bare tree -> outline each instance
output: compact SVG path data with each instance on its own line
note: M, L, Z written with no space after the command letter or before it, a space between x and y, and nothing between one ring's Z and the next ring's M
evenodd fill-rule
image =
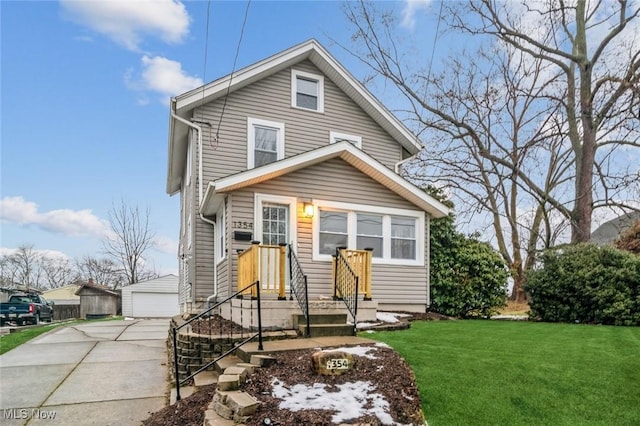
M122 284L126 282L126 277L124 274L121 266L111 259L107 258L98 258L89 256L85 256L80 259L76 260L76 267L79 272L79 278L84 281L89 278L93 279L95 283L116 289L122 287Z
M45 289L42 265L43 255L36 250L33 245L25 244L17 248L13 253L5 255L0 263L2 266L2 281L10 287L21 285L28 289Z
M354 54L372 68L375 74L393 83L411 108L403 112L423 135L427 149L421 153L420 162L404 170L413 178L422 180L421 184L437 182L453 188L457 207L488 216L495 236L495 243L512 270L516 281L514 296L523 297L519 289L526 271L532 266L536 250L552 245L566 226L571 226L573 240L585 239L584 230L590 227L593 206L623 204L616 198L626 187L622 184L637 173L630 164L620 167L619 147L638 147L638 122L633 120L628 107L624 113L601 118L600 129L609 129L604 135L621 137L617 145L610 139L601 141L603 155L592 159L590 170L598 172L599 180L588 187L602 196L597 202L591 199L587 225L583 200L588 199L579 183L584 172L582 143L566 136L571 130L571 115L567 112L575 93L564 70L545 56L502 39L501 33L490 34L486 28L473 33L485 35L471 52L455 52L443 67L444 72L431 74L430 69L409 69L406 53L400 50L392 15L378 11L370 2L348 3L345 10L355 29L354 37L361 49ZM633 84L637 84L637 74L603 77L597 89L609 94L614 103L626 99L633 103ZM496 7L492 1L473 3L461 11L460 3L444 3L449 10L442 15L450 17L449 28L472 32L465 20L480 6ZM620 80L618 95L613 85Z
M78 273L72 261L63 257L55 257L42 255L40 262L40 266L44 280L46 283L46 287L50 289L62 287L69 284L78 278Z
M133 284L156 274L144 270L145 264L144 256L149 249L153 247L155 234L151 229L149 221L150 214L148 209L143 212L136 206L128 205L123 199L118 207L114 205L109 213L110 233L103 241L104 251L121 267L126 279L125 284Z
M589 2L583 0L542 3L523 2L516 7L509 3L492 0L469 1L462 9L455 6L447 8L451 26L471 34L482 34L494 37L532 58L539 59L556 68L559 80L553 88L562 88L557 94L552 90L546 95L561 105L566 122L564 129L571 145L575 174L572 208L569 215L572 229L571 242L584 242L590 240L593 209L605 205L625 204L615 198L621 186L626 187L631 179L638 179L638 169L615 160L615 152L624 149L639 148L640 88L640 39L637 28L628 28L640 16L640 4L623 0L616 2Z

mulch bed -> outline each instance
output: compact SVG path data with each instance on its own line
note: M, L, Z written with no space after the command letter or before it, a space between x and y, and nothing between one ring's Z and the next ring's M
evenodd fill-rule
M321 376L312 371L311 356L314 350L282 352L275 355L276 362L267 368L258 369L248 377L242 388L261 402L257 411L245 424L249 426L262 426L264 418L269 418L272 425L332 425L333 410L311 410L291 411L279 408L280 400L272 396L272 379L276 378L286 385L304 384L311 385L318 383L326 384L329 390L339 384L362 381L372 383L376 393L381 394L389 404L389 413L394 420L395 424L420 425L424 424L418 392L413 372L404 360L392 349L378 346L374 353L375 359L355 355L356 362L354 368L344 375L338 376ZM150 415L142 424L146 426L199 426L203 424L205 412L215 393L216 384L200 388L196 393L176 403ZM193 331L202 334L221 335L239 332L240 326L216 316L212 316L210 320L202 320L193 323ZM375 416L364 416L343 423L377 426L383 424ZM445 319L433 314L422 314L408 313L407 321L422 320Z

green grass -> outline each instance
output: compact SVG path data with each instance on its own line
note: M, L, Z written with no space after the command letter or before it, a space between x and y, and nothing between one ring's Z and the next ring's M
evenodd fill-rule
M640 328L518 322L478 321L445 321L413 322L411 328L405 331L381 332L362 335L387 343L400 353L411 366L416 375L424 413L430 426L471 425L640 425Z
M87 322L86 320L75 320L71 321L68 321L57 323L42 325L35 327L30 327L16 330L12 333L0 336L0 355L1 355L30 340L53 329L58 327ZM122 316L93 320L90 322L117 320L123 319Z

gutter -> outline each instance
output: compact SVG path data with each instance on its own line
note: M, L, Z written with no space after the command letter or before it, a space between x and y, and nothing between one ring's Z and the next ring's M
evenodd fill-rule
M197 164L198 174L198 214L201 220L212 225L215 237L216 227L216 222L212 220L205 218L202 212L201 204L202 200L202 191L203 171L202 162L203 158L202 145L202 129L200 126L177 115L176 110L176 105L177 101L175 97L171 99L171 105L170 109L171 117L176 120L197 131L198 143L198 160ZM214 289L213 294L207 297L207 307L209 307L210 301L215 298L217 298L218 291L217 272L217 263L214 258L213 267L213 285ZM195 292L192 292L192 302L195 302ZM214 240L214 247L215 245L215 238Z

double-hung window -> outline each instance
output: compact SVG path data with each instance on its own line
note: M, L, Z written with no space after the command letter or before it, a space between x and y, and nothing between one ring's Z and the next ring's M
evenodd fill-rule
M324 112L324 76L293 69L292 72L292 106L298 108L319 112Z
M248 169L272 163L284 158L284 123L273 122L264 120L248 118L248 145L247 165Z
M389 208L314 200L318 207L318 214L314 218L314 243L314 260L329 260L331 255L335 253L336 247L346 247L350 249L373 249L373 261L379 263L424 266L424 256L425 212L415 211L393 208Z

